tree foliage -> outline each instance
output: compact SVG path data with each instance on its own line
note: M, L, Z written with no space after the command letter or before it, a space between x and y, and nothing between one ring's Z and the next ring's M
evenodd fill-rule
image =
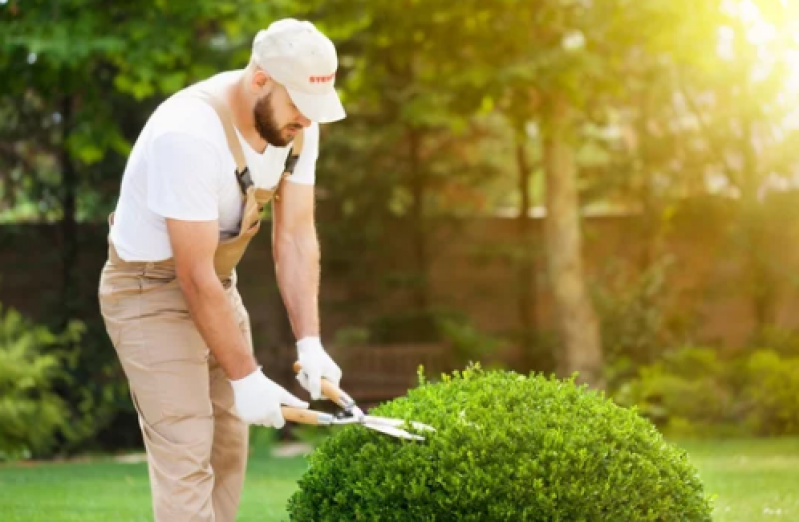
M639 251L634 269L646 274L662 262L662 246L675 216L694 202L713 199L730 207L729 254L747 258L745 289L760 329L772 323L780 270L777 261L763 257L761 246L774 228L769 206L779 192L795 189L799 70L799 7L781 0L623 0L615 2L580 0L417 0L187 1L9 0L0 4L0 196L0 221L57 221L59 233L57 284L50 285L53 327L63 328L71 317L94 314L94 296L79 295L75 289L81 221L102 223L115 202L127 152L153 108L176 90L221 70L245 65L254 33L280 16L309 18L336 41L341 62L337 81L349 118L324 129L318 176L321 232L329 245L325 255L327 275L348 280L346 302L353 305L352 323L385 324L393 306L415 311L403 335L424 330L439 301L428 277L439 249L441 223L451 231L447 241L459 242L459 217L493 215L511 208L520 222L514 246L503 253L518 271L519 326L530 354L536 333L537 255L548 259L547 290L565 289L557 307L566 371L579 367L569 346L585 346L590 366L599 363L592 317L586 288L605 282L581 273L581 217L588 209L635 213ZM387 261L384 272L366 274L364 268L383 258L385 234L398 230L408 233L403 257L413 260L411 271L398 271ZM75 372L86 383L106 371L112 357L105 340L92 334ZM546 207L554 222L543 245L531 245L530 207ZM544 358L529 358L525 364L542 368Z

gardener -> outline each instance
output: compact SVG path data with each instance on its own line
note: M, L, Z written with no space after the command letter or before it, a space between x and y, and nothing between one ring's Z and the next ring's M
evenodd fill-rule
M260 226L260 211L271 201L273 210L273 248L279 287L291 321L302 371L297 378L313 399L321 399L321 377L340 383L341 371L321 345L318 318L319 252L314 221L315 166L319 145L319 124L342 120L346 115L333 86L338 57L332 42L309 23L288 19L273 23L254 38L250 62L245 69L220 73L172 96L155 110L135 143L122 179L116 211L110 216L109 256L100 276L99 300L106 327L129 383L147 453L156 521L234 521L245 475L249 423L280 429L285 424L280 405L308 408L308 404L266 377L254 356L248 313L239 295L235 268Z

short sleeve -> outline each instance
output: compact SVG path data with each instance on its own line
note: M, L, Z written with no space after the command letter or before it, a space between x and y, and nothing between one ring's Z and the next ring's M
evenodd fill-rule
M219 176L221 160L215 147L207 141L191 135L177 132L168 132L157 136L150 145L148 153L148 182L147 205L151 211L165 218L193 221L211 221L219 218L218 202Z
M319 155L319 124L314 122L308 127L304 129L303 147L292 175L286 179L294 183L310 185L315 184L316 163Z

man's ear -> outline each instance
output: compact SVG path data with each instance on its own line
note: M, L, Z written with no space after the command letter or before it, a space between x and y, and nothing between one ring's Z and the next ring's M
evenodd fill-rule
M250 88L253 93L257 95L262 95L271 82L271 78L268 73L260 69L255 69L251 79Z

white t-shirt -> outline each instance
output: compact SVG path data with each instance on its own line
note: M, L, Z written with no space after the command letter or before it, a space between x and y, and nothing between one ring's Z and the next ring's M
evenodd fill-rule
M241 191L235 173L235 161L228 147L223 127L216 112L207 102L192 96L173 96L160 105L149 119L133 147L124 172L111 235L111 239L120 257L127 261L157 261L173 257L164 218L194 221L218 220L222 238L237 233L242 208ZM263 153L256 152L237 132L253 182L259 188L271 189L276 186L283 172L291 146L283 147L268 146ZM319 125L314 123L304 130L303 148L292 175L284 181L311 185L315 183L315 167L319 149ZM226 75L235 73L223 73L212 78L208 82L224 81Z

